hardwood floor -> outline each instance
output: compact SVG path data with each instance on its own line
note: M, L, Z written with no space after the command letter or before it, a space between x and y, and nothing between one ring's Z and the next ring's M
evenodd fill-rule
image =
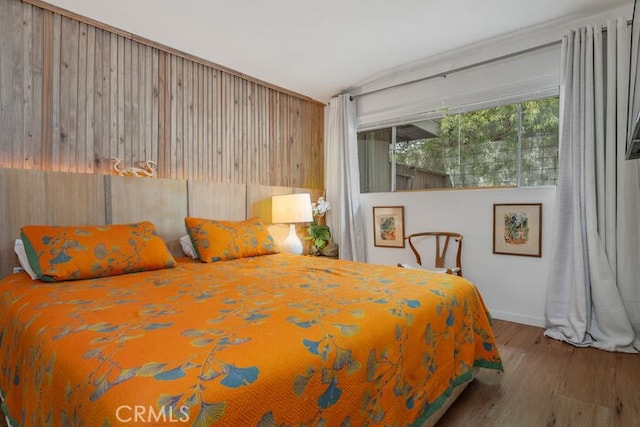
M493 327L503 360L504 374L483 369L438 423L437 427L467 426L514 427L538 427L549 426L566 427L602 426L623 427L640 425L640 354L612 353L591 348L579 348L544 337L542 329L498 320L494 320ZM1 419L0 426L5 425Z
M582 427L587 426L618 426L623 427L640 425L640 355L608 352L591 348L578 348L543 336L543 329L498 320L494 320L493 327L503 361L504 374L483 369L438 423L436 427L461 426L515 426L519 427L560 426Z

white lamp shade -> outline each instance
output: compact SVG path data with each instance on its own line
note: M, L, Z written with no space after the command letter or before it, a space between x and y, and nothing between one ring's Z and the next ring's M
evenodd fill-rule
M300 193L298 194L293 194L277 196L272 196L272 224L283 223L285 224L311 222L313 220L310 193Z

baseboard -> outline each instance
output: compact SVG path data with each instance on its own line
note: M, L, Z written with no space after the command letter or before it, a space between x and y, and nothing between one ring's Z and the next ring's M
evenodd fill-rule
M545 319L532 316L525 315L514 313L506 312L498 310L490 310L491 316L495 319L508 321L516 323L544 328L545 326Z

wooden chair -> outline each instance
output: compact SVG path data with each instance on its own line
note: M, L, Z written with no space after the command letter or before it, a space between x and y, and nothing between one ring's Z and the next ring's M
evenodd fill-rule
M405 237L409 245L415 256L417 263L422 267L422 259L415 245L415 240L426 237L433 237L435 240L435 267L436 271L441 271L450 274L462 275L461 256L463 235L452 232L442 232L430 231L411 234ZM457 245L455 260L455 267L445 267L445 260L447 251L451 238ZM398 264L398 266L407 267L405 264Z

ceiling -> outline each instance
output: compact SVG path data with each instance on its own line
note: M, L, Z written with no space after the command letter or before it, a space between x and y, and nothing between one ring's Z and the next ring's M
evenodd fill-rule
M633 0L389 0L180 0L46 0L51 4L188 53L256 78L323 102L344 90L388 70L454 49L549 21L592 13L632 4Z

